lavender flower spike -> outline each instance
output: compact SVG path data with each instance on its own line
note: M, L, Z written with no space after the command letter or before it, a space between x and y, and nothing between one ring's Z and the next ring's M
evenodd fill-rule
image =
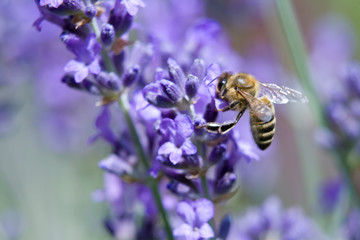
M184 201L180 202L177 206L177 212L184 222L184 223L174 229L173 234L177 237L182 237L187 240L208 239L214 237L214 233L211 227L207 222L214 217L214 207L212 202L207 199L199 199L195 201Z

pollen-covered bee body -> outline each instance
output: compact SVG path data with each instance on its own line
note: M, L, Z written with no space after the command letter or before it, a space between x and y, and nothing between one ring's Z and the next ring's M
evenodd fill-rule
M198 127L205 128L211 132L217 132L221 134L225 134L229 131L236 125L246 109L249 108L250 114L250 121L251 129L254 140L260 149L265 150L272 142L275 131L275 124L276 120L275 115L275 111L273 103L282 104L289 102L307 102L306 96L299 92L290 88L273 84L263 83L256 80L254 76L246 73L239 73L233 74L226 72L218 77L216 88L217 96L221 99L230 103L227 107L217 110L224 112L230 110L238 111L239 112L234 122L228 122L221 124L214 122L210 122Z

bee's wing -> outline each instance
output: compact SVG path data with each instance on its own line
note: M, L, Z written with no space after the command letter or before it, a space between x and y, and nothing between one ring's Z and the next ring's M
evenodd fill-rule
M301 102L305 103L309 101L308 100L306 96L302 93L296 90L283 86L279 86L275 84L271 83L265 83L259 82L260 84L260 95L264 95L265 96L272 102L276 104L284 104L290 102Z
M273 112L270 107L255 97L248 93L247 92L238 90L238 91L244 98L247 102L252 114L254 114L261 120L265 122L266 122L270 121L273 117Z

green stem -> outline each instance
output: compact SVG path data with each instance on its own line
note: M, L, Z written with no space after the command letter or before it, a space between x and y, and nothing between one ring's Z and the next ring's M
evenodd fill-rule
M305 89L309 98L311 109L319 126L329 128L329 124L326 117L320 101L313 87L307 60L307 53L300 29L292 4L291 0L276 0L276 4L277 10L289 48L299 80ZM351 172L347 162L347 153L345 152L336 153L337 163L342 172L348 187L351 196L354 202L358 204L360 203L359 195L357 194L355 185L351 178Z
M144 167L149 171L150 165L141 143L140 139L133 121L129 113L129 106L127 94L123 93L120 97L118 102L130 132L131 136L138 158ZM166 233L169 240L174 240L169 220L165 209L162 202L160 192L159 192L157 180L151 177L147 177L147 184L150 188L154 197L156 204L164 223ZM115 67L104 47L102 48L101 54L104 61L106 70L114 72ZM100 31L97 23L94 17L91 22L91 26L93 30L96 35L99 42L100 42Z
M210 193L209 195L208 185L206 177L206 175L203 175L201 178L202 187L204 192L204 196L208 199L210 199Z
M150 165L141 143L140 139L134 124L128 111L129 107L128 106L127 96L124 92L119 100L119 105L121 109L128 127L139 159L141 163L145 166L147 170L150 168ZM164 223L166 232L169 240L174 240L173 236L172 231L168 217L162 202L160 193L159 193L157 181L153 178L149 176L147 185L148 184L150 188L155 199L156 204L161 215Z

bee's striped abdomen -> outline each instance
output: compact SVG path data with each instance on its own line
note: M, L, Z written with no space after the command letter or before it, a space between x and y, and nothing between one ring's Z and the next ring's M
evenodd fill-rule
M275 116L275 112L274 105L269 101L267 97L263 97L258 99L264 103L271 109L272 117L269 121L265 122L258 118L254 112L250 111L250 118L251 130L254 140L259 148L263 150L270 146L271 142L272 143L275 131L275 125L276 121Z
M265 123L251 120L251 129L253 137L257 145L260 149L265 150L272 143L275 130L275 124L276 120L274 116L270 121Z

